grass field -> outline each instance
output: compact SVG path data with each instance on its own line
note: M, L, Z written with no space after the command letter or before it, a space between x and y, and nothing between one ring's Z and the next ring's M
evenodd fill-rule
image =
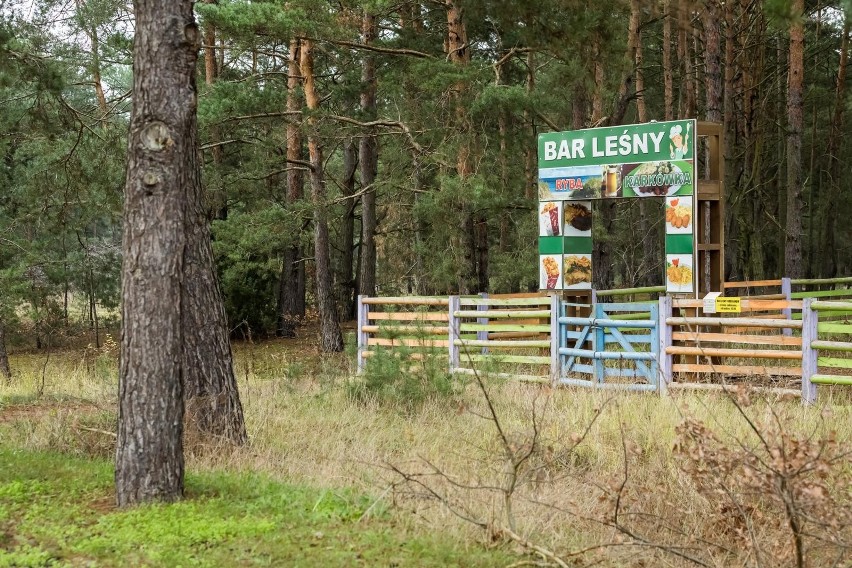
M245 449L195 445L187 450L188 500L176 505L121 512L112 510L110 490L116 396L116 353L112 350L14 355L15 383L0 387L0 549L0 565L61 565L120 565L129 554L141 564L186 565L258 564L344 565L508 565L699 566L852 566L852 453L852 409L847 389L822 389L819 408L802 408L797 400L759 397L742 390L723 394L683 394L669 398L581 391L502 382L483 377L487 398L474 378L459 390L407 409L380 399L353 399L351 356L319 357L309 337L296 341L238 345L236 366L251 442Z

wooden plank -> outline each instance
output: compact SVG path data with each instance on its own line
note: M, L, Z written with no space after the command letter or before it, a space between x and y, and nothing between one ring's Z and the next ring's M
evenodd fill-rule
M364 333L395 333L393 332L406 333L439 334L445 335L448 331L448 326L420 326L398 325L365 325L361 328Z
M455 339L453 342L454 345L465 347L487 347L492 348L496 347L511 348L550 348L550 340L473 340Z
M436 306L447 306L449 303L449 299L445 297L406 296L408 297L370 297L363 300L366 305L413 305Z
M367 320L382 320L405 321L448 321L449 317L447 313L427 312L367 312Z
M803 319L802 338L803 342L802 351L803 355L802 366L802 372L801 395L803 404L811 404L815 402L817 394L817 390L811 379L813 375L817 373L817 353L813 348L813 343L818 337L818 324L819 312L812 309L814 299L805 299L802 313Z
M443 360L443 354L439 354L415 352L404 353L404 358L408 359L420 361L433 357L439 357ZM383 350L381 354L385 356L392 356L396 358L402 358L403 354L398 351L387 350ZM361 354L364 358L368 358L378 356L380 352L374 351L365 351Z
M810 291L800 292L791 293L791 298L813 298L836 297L852 297L852 289L839 289L835 290Z
M651 286L649 287L643 287L620 289L604 290L596 291L596 295L600 297L619 296L648 293L665 293L665 286Z
M852 369L852 359L835 358L827 357L818 357L817 361L818 367L826 367L848 369Z
M483 331L490 332L505 331L546 333L550 331L550 325L509 324L484 324L462 323L460 327L461 331Z
M486 355L480 354L472 354L470 355L463 355L463 359L478 362L488 361L500 363L536 364L549 365L551 361L550 355L544 356L497 354L490 354Z
M827 341L815 340L811 342L811 347L814 349L837 351L852 352L852 342L843 342Z
M828 385L837 385L852 386L852 376L836 375L818 375L820 374L811 376L811 382L815 384Z
M497 372L492 372L484 373L475 369L461 368L456 368L451 371L455 374L478 375L486 375L489 377L495 378L512 379L524 382L529 382L550 383L550 378L541 376L521 374Z
M420 347L424 348L439 347L449 347L449 340L417 339L409 339L399 338L391 339L370 337L367 342L367 345L372 346L386 346L397 347L401 346L410 347Z
M750 345L768 345L791 346L802 346L802 341L801 337L782 336L772 335L743 335L732 333L716 333L689 331L672 332L672 339L676 341L684 341L700 343L704 342L711 343L736 343Z
M726 384L693 383L675 382L670 385L670 387L677 390L726 391L731 390L735 385ZM745 385L752 391L760 393L775 394L781 395L798 396L801 394L798 390L775 387L768 387Z
M666 319L666 325L693 326L745 327L788 328L801 329L802 323L798 321L793 321L782 319L745 318L737 317L725 318L717 317L671 317Z
M817 285L840 284L852 284L852 277L834 277L836 278L814 279L791 279L792 284L801 285Z
M486 298L460 298L460 306L505 306L509 307L520 306L550 306L550 298L546 296L532 298L509 298L505 299L492 297Z
M675 345L667 348L667 353L673 355L684 355L718 357L747 358L774 359L781 359L802 360L802 351L740 349L728 348L679 346Z
M815 301L811 303L811 308L820 311L852 311L852 302L832 301Z
M830 322L823 323L818 323L818 331L823 333L844 334L852 334L852 324L842 324Z
M550 310L486 310L482 311L466 310L459 310L454 312L454 316L460 318L477 318L500 319L539 318L549 318L550 314Z
M798 367L776 367L754 366L728 365L688 364L674 364L672 369L674 373L701 373L710 375L719 374L746 376L784 376L801 377L801 369Z
M732 282L725 282L723 285L725 289L747 288L758 287L766 287L781 286L782 282L781 279L775 279L773 280L760 280L754 281Z

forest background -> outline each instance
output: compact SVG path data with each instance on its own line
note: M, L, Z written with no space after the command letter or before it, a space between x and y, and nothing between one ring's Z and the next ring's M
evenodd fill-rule
M430 294L525 291L537 289L536 136L540 132L683 118L722 122L726 139L726 277L732 280L852 274L852 226L843 222L852 212L847 162L852 158L844 118L848 105L849 2L815 0L615 0L606 3L578 1L408 0L279 1L205 0L196 4L203 36L199 69L199 127L214 251L232 333L242 336L293 335L315 305L326 319L351 319L358 294ZM119 297L122 192L131 101L132 8L126 0L0 0L0 352L6 329L13 340L42 346L71 320L98 329L115 317ZM595 205L595 287L600 288L662 284L662 200L618 200ZM331 290L331 298L317 303L316 289Z

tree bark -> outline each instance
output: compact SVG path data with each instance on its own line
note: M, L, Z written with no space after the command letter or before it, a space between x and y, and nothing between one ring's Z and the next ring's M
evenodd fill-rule
M789 61L787 103L787 203L785 230L785 277L798 278L802 276L802 215L803 211L801 153L801 139L803 127L803 55L804 33L803 24L804 0L793 0L791 7L793 18L789 31Z
M0 375L7 379L7 381L11 379L12 375L6 346L5 333L5 326L2 320L0 320Z
M297 241L283 250L282 268L279 286L277 336L291 338L296 336L296 330L305 314L305 273L300 246ZM287 149L286 156L288 161L286 202L291 204L303 197L304 171L293 164L302 159L302 135L298 124L292 121L287 123L286 130ZM288 64L288 72L286 110L290 112L300 111L302 104L299 90L302 80L300 69L301 45L299 38L290 41L290 58Z
M343 154L343 172L342 187L346 198L344 202L344 214L342 222L341 255L340 270L338 282L338 302L342 317L347 320L354 318L356 306L353 293L357 288L357 280L355 271L355 226L356 210L359 198L354 196L356 184L355 175L358 162L358 147L353 139L347 139L344 145Z
M136 24L133 61L134 95L129 137L124 213L122 283L123 293L118 426L115 475L117 503L120 507L148 501L173 501L182 497L184 476L183 441L184 395L183 306L189 222L187 194L201 182L197 157L195 68L200 36L193 15L193 3L188 0L134 0Z
M310 174L312 203L314 211L314 248L316 280L316 295L321 327L321 349L323 353L343 351L343 340L337 317L331 270L328 220L323 165L323 151L317 131L317 117L311 116L308 120L309 127L308 144L311 168ZM304 79L304 88L307 107L311 112L319 109L319 97L315 87L313 45L313 41L307 39L303 41L301 52L301 72Z
M663 38L662 51L663 80L664 84L664 120L669 121L674 119L673 75L671 56L672 32L670 9L671 7L671 0L664 0Z
M371 296L376 294L377 253L375 239L375 233L377 228L376 197L374 186L377 174L378 158L378 144L376 127L369 127L359 142L359 164L362 189L368 189L361 198L362 208L362 224L360 258L359 294ZM365 53L363 60L360 101L361 112L365 121L372 121L376 119L377 107L377 82L375 57L369 53ZM365 45L371 45L375 40L377 32L375 16L365 11L362 23L362 40Z

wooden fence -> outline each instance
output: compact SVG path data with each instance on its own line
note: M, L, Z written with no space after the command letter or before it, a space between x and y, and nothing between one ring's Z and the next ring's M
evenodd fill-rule
M740 300L742 313L699 315L704 301L663 296L654 302L595 303L592 315L576 316L576 304L560 301L558 295L543 296L534 294L507 296L358 298L358 370L362 372L368 359L382 349L418 360L430 355L445 358L449 372L470 374L484 372L495 376L570 385L647 390L724 388L744 379L752 386L776 392L800 394L805 402L815 401L817 385L852 385L852 341L845 339L852 334L852 301L828 301L811 298L789 300L751 296ZM612 361L634 361L632 371L614 367ZM628 379L617 384L607 379Z

